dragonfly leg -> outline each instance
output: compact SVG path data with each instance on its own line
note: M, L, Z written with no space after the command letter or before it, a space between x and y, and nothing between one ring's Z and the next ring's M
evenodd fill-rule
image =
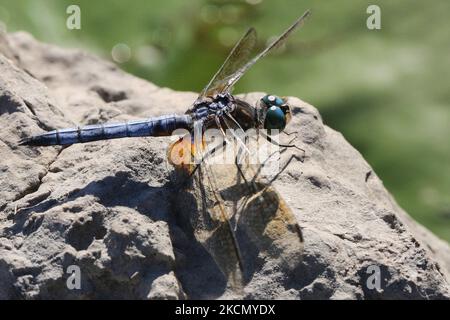
M228 117L241 132L245 132L245 131L234 117L229 113L229 112L224 115L227 116L223 119L227 127L227 128L231 128L231 127L226 117ZM239 144L240 144L244 151L250 154L250 152L247 147L244 141L232 131L231 131L234 137Z
M221 124L220 119L217 115L215 119L216 124L222 135L224 139L221 144L218 145L214 147L201 157L200 162L199 162L188 176L188 179L192 177L199 168L201 164L216 153L216 151L221 150L229 143L229 141L226 136L226 134ZM238 142L241 142L241 146L239 147L238 154L235 160L236 166L238 163L238 158L239 158L242 151L242 146L246 147L245 146L245 144L238 138L240 137L235 136L236 139L239 139ZM240 167L239 165L238 167L239 171L243 178L246 180ZM229 127L228 123L227 122L226 125L228 129ZM249 152L248 149L245 151Z
M297 132L299 131L288 132L284 130L283 129L282 133L285 134L289 136L295 134L299 133Z
M272 178L269 182L269 184L271 184L276 180L277 180L279 176L288 166L291 162L295 159L301 162L303 162L303 158L300 158L296 155L291 155L289 158L282 167Z
M237 154L235 158L235 164L241 177L247 185L252 187L256 191L257 189L255 184L254 183L254 179L252 179L251 183L249 182L244 173L242 170L241 163L240 159L241 161L242 152L244 151L250 154L250 152L246 146L244 141L242 141L239 137L235 136L235 137L241 144L241 145L238 150ZM230 113L226 113L226 117L227 115L231 120L240 130L244 131L243 129L238 122ZM230 127L227 120L225 119L224 119L227 126Z
M239 148L237 154L235 158L235 164L237 168L240 175L247 185L249 183L242 170L240 163L240 159L242 151L242 148Z
M277 146L284 148L295 148L301 151L305 154L306 152L305 150L301 148L294 144L281 144L276 141L275 141L269 136L262 132L259 133L269 142ZM289 142L290 143L294 140L295 140L295 138Z
M291 162L295 159L301 162L304 162L304 155L301 157L295 154L292 154L282 167L273 177L269 182L269 184L273 183L278 177L287 167ZM286 145L280 144L275 141L268 136L266 136L262 133L260 133L264 136L272 140L267 140L270 142L280 147L286 148L280 151L280 155L286 151L289 146L294 147L304 152L305 153L306 152L302 149L294 145ZM258 169L251 182L253 184L259 176L261 173L262 168L267 160L273 155L273 153ZM288 142L291 143L295 138ZM257 138L252 138L255 139L257 142Z

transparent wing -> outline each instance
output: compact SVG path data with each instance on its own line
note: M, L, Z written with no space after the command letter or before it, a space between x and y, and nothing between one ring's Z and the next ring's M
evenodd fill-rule
M196 239L209 253L227 279L228 285L233 289L241 289L244 283L260 268L257 264L266 261L265 257L270 257L270 261L278 261L281 267L288 267L290 271L294 270L298 265L301 259L303 248L303 239L301 230L293 214L280 195L272 186L259 180L251 182L257 171L252 166L243 166L241 170L246 179L243 179L235 164L224 163L212 158L206 158L202 163L193 176L192 186L188 190L196 204L196 209L188 213L193 233ZM205 154L212 146L203 146L201 153Z
M277 261L280 267L293 271L298 266L302 259L302 255L304 247L304 241L301 229L293 213L280 194L274 187L256 178L256 181L237 184L232 187L223 193L233 197L237 197L238 208L236 214L237 224L238 228L236 232L238 235L245 234L245 238L250 240L254 249L255 247L259 257L264 259L270 257L270 261ZM240 171L247 177L246 180L251 181L255 174L255 170L249 165L244 165Z
M197 216L191 217L192 225L196 239L202 244L215 260L218 266L227 278L229 285L235 288L241 287L243 280L243 260L240 248L235 233L232 219L234 214L232 209L225 203L220 192L223 181L216 177L215 171L217 166L214 168L209 164L203 162L195 178L195 183L198 189L204 193L200 195L202 200L202 207Z
M197 146L194 152L200 153L199 158L203 160L194 177L194 192L200 209L195 214L191 215L191 224L196 238L205 248L213 258L222 272L226 276L228 284L235 289L240 289L243 282L243 265L241 253L232 222L233 213L224 201L220 192L227 180L220 176L216 176L222 172L216 170L221 166L210 164L209 159L206 155L208 148L204 146L203 148ZM201 126L197 121L195 125Z
M233 210L228 209L219 192L226 180L216 176L217 166L211 164L206 156L215 146L205 146L202 137L200 142L196 141L195 134L202 136L202 122L197 120L194 124L194 139L188 135L172 144L168 152L169 162L193 178L191 187L179 193L179 203L185 203L183 210L189 210L188 215L193 234L196 239L209 253L227 279L227 283L234 289L240 288L242 283L242 260L238 243L236 239L232 223ZM193 158L204 159L200 166L195 169L191 162ZM191 209L185 204L191 202L193 198L195 207Z
M206 96L213 96L218 93L223 92L230 78L250 60L250 56L256 44L256 31L251 27L238 42L232 50L227 58L221 67L208 84L200 94L199 99Z
M259 181L251 185L240 179L235 165L227 164L203 164L194 179L195 192L202 209L191 217L191 223L196 238L207 250L226 277L231 288L240 289L250 279L256 271L262 269L264 261L272 261L278 263L279 267L287 273L293 272L301 263L304 243L301 229L293 213L281 196L273 187ZM244 169L245 174L249 174L250 170Z
M284 44L287 38L298 28L303 25L306 18L310 15L310 11L308 10L299 18L284 32L277 38L268 46L261 52L251 60L240 68L231 76L227 78L227 84L223 85L222 90L226 91L231 89L238 80L259 60L267 55L271 51L279 47Z

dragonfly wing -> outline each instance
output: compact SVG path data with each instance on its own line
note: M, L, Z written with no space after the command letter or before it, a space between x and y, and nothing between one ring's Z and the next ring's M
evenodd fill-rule
M310 15L310 11L308 10L299 18L287 29L261 52L251 60L236 71L233 75L228 78L223 90L229 90L256 62L267 55L268 53L284 44L289 36L297 29L303 25L306 19Z
M201 148L189 148L196 153L201 152L196 157L204 160L192 176L192 185L186 190L190 199L194 199L195 208L189 212L189 218L193 234L198 242L204 247L214 260L218 267L227 278L228 284L231 288L241 290L245 281L253 272L245 261L247 251L256 248L261 258L257 261L265 261L264 257L270 257L277 260L280 264L290 266L290 270L299 264L303 247L303 237L294 215L281 196L271 185L260 180L254 183L249 183L256 174L254 168L248 165L242 168L245 180L241 176L235 164L226 164L215 158L203 158L203 154L214 146L207 146L203 143ZM177 141L177 149L174 153L183 155L193 151L179 151L183 144ZM187 169L188 175L193 172ZM193 142L190 138L185 142Z
M301 263L304 242L301 230L293 213L276 189L269 185L261 182L256 182L254 188L249 187L248 183L240 179L235 165L227 164L215 164L213 165L202 165L194 177L192 191L197 203L198 210L191 215L190 220L195 237L203 246L213 258L217 265L226 277L231 288L241 289L247 280L251 279L252 275L255 271L255 262L249 260L247 253L252 252L255 247L259 258L255 261L277 261L283 270L292 271Z
M185 136L170 147L168 155L176 168L181 169L187 174L193 178L192 185L187 192L192 195L195 200L196 209L191 212L189 217L193 232L196 239L209 253L227 279L229 285L235 289L240 288L242 283L242 275L243 267L241 255L232 224L233 212L226 204L223 200L220 191L224 187L234 183L234 181L229 181L222 174L221 165L211 165L206 154L217 146L205 146L203 141L197 142L189 136ZM193 165L188 165L187 161L194 159L204 159L193 175ZM201 134L201 121L194 122L194 133Z
M250 60L250 56L256 44L256 38L257 38L255 29L250 28L238 42L232 50L227 58L221 67L201 93L198 99L208 96L213 96L224 91L230 78Z
M201 243L213 258L219 268L226 277L230 285L235 288L241 287L243 279L242 275L243 267L241 252L236 237L232 221L233 213L223 200L220 193L223 181L217 180L214 174L214 170L207 165L202 165L197 172L194 179L196 198L199 202L199 209L196 215L191 216L191 222L196 239Z
M278 259L283 266L293 269L300 263L304 246L304 242L301 229L293 213L276 189L271 186L256 183L258 191L247 198L240 215L238 223L240 227L244 228L246 233L258 249L261 255L267 255L274 259Z
M250 182L255 175L256 170L251 165L241 164L241 171L246 177L248 183L244 182L233 186L228 190L223 192L227 201L231 197L235 197L238 202L238 208L236 213L237 227L238 225L237 234L246 234L245 238L249 239L257 249L258 255L262 258L269 257L273 260L279 261L280 265L292 271L301 262L304 245L304 241L301 229L294 214L278 191L273 186L258 179L252 183Z

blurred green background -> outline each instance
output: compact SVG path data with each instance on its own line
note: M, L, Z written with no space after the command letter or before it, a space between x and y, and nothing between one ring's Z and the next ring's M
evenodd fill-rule
M130 48L131 58L120 66L126 70L162 86L167 86L177 90L200 91L223 61L233 44L250 25L257 28L260 39L258 46L262 48L270 37L279 33L308 8L314 13L303 29L292 37L286 47L261 61L239 82L235 92L268 91L281 95L294 95L316 106L322 114L325 122L342 133L367 159L403 208L415 218L446 240L450 242L450 89L450 0L438 0L427 2L418 0L376 1L355 0L327 1L280 1L258 0L225 1L215 0L166 0L162 1L134 0L67 1L63 0L0 0L0 17L9 31L26 30L42 41L70 47L81 47L112 60L112 47L121 42ZM66 25L66 7L75 3L81 7L81 30L67 30ZM366 26L367 8L371 3L381 7L381 30L369 30Z

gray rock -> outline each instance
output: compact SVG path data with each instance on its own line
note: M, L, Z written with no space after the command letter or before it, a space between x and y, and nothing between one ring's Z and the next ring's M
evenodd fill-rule
M1 36L0 45L0 289L0 299L24 298L29 299L61 298L66 299L118 298L123 299L243 298L256 299L448 299L450 295L450 247L412 220L395 202L366 161L340 134L326 126L315 108L296 98L289 98L294 107L295 116L287 131L296 132L296 143L306 150L304 162L293 160L273 184L293 211L303 231L305 247L301 261L295 246L286 246L284 255L294 262L289 268L281 268L278 261L255 255L251 276L243 290L238 292L231 290L213 260L193 236L187 224L190 209L177 201L181 199L174 190L174 173L166 158L166 150L172 138L144 138L107 141L67 147L33 148L16 145L18 139L47 130L79 124L91 124L113 120L128 120L173 112L184 113L197 94L161 88L125 73L112 64L78 50L63 49L38 42L25 32ZM69 290L66 283L74 280L67 271L74 264L81 270L81 289ZM378 266L381 273L381 289L370 289L366 282L372 283L369 266ZM257 102L262 92L242 96L250 103ZM293 150L282 153L282 161L287 161Z

